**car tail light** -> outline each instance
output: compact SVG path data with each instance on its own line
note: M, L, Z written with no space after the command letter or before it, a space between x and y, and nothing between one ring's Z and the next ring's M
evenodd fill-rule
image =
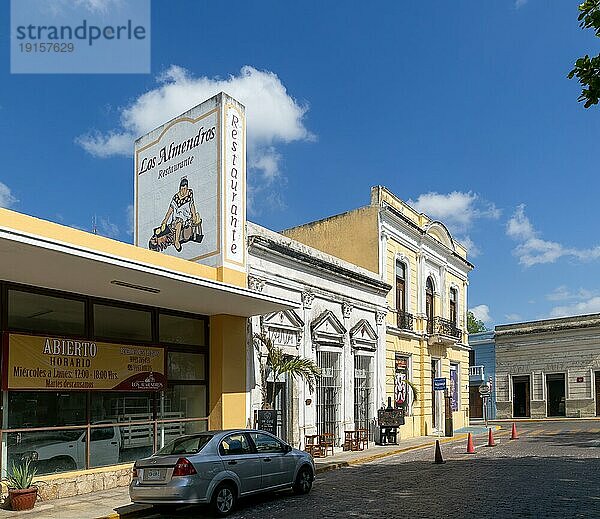
M179 458L175 466L172 476L188 476L197 474L197 473L192 463L186 458Z
M135 467L133 467L132 470L132 476L133 478L137 478L138 476L137 468Z

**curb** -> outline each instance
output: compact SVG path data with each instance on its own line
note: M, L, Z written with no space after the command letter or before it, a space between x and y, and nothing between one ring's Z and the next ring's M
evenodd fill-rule
M339 469L362 464L403 453L428 447L434 446L437 440L433 440L426 443L397 449L394 450L361 457L353 460L328 463L316 466L315 470L316 474L320 474ZM98 517L94 519L113 519L134 518L141 514L150 511L152 506L138 505L144 507L138 510L134 510L120 514L116 512L108 515ZM440 443L447 443L467 439L468 433L462 433L449 438L440 438Z

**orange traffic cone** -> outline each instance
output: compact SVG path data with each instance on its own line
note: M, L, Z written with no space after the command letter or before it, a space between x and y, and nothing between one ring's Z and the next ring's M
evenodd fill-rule
M435 457L434 463L437 464L441 464L445 463L442 456L439 440L436 440Z
M513 440L519 439L518 438L517 431L516 426L517 425L513 422L512 426L512 430L510 439Z
M493 447L496 446L493 435L492 428L489 428L488 438L488 442L487 446L489 447Z
M475 451L473 443L472 434L468 432L468 436L467 449L466 453L470 454L475 453Z

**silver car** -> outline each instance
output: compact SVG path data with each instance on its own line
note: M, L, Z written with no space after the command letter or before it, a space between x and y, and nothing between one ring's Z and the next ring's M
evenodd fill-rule
M314 463L311 455L293 448L268 432L247 429L243 430L211 431L179 437L149 457L136 461L133 470L133 477L130 487L130 496L133 503L151 504L159 508L187 504L209 504L216 515L225 516L232 511L239 497L264 491L291 488L298 494L306 494L311 490L315 475Z

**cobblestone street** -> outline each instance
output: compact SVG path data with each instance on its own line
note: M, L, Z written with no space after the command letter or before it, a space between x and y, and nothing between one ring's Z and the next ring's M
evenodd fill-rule
M476 454L467 455L465 441L443 445L444 465L433 464L434 453L431 446L373 462L320 474L311 493L304 497L296 497L289 491L241 500L237 512L230 516L239 519L323 518L423 517L600 517L600 421L518 423L520 440L510 441L510 425L503 424L503 429L496 434L497 447L486 448L487 437L478 436L475 441ZM199 507L184 507L167 516L149 515L145 517L201 517L205 511Z

